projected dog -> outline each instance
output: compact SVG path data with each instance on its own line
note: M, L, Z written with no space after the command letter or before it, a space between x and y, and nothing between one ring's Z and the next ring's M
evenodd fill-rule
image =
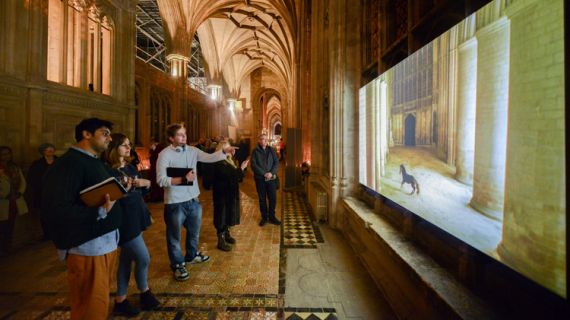
M402 175L402 180L400 189L405 183L409 183L412 187L413 189L410 195L414 194L414 192L418 195L420 191L419 189L419 185L415 178L411 175L406 172L405 166L402 163L400 166L400 172Z

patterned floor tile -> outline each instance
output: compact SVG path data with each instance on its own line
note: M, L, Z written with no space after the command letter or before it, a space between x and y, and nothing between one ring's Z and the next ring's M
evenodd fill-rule
M283 192L283 228L282 237L283 245L287 248L316 248L316 243L322 243L323 241L319 228L311 221L310 209L304 197L300 194L296 192Z

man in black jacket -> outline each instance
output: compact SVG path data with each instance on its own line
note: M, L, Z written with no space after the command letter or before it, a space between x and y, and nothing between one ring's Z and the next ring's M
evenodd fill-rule
M92 118L81 121L75 128L75 138L77 142L56 162L51 167L44 176L42 196L42 209L51 238L58 250L60 259L66 261L70 289L71 319L107 319L109 307L110 277L114 272L117 245L119 238L118 229L121 217L120 206L114 206L115 201L111 201L107 194L104 205L97 207L87 207L80 198L80 191L98 183L110 177L108 170L98 158L99 154L107 148L111 138L112 123L101 119Z
M275 216L276 198L277 180L278 159L274 149L268 146L267 137L265 134L261 134L258 140L258 144L252 153L251 162L259 200L261 216L260 226L264 226L268 221L273 224L278 225L281 223ZM267 198L269 201L269 208L267 205Z

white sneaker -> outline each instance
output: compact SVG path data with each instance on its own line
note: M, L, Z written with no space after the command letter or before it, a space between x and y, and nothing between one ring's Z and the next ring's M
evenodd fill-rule
M180 264L175 265L174 276L175 279L179 281L185 281L189 279L189 274L186 269L184 263Z
M196 264L206 262L210 260L210 257L206 255L204 255L200 252L197 252L196 256L190 261L187 262L191 264Z

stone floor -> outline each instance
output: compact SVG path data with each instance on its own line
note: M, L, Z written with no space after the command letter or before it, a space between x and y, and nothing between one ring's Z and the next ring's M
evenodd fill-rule
M191 279L183 283L175 281L170 270L165 246L162 204L149 204L155 222L144 235L152 260L149 273L149 285L164 305L158 311L140 313L138 319L388 319L395 317L391 309L338 231L312 224L305 200L299 194L279 192L277 209L284 222L281 227L272 225L258 226L259 212L253 179L250 172L241 189L242 215L240 224L231 231L237 242L232 252L223 252L216 249L216 236L212 221L212 194L204 189L200 198L203 206L203 219L200 248L212 257L210 262L189 267ZM47 242L36 242L28 245L0 261L0 319L68 319L69 314L65 265L57 260L53 246ZM134 282L132 278L129 299L138 304Z

